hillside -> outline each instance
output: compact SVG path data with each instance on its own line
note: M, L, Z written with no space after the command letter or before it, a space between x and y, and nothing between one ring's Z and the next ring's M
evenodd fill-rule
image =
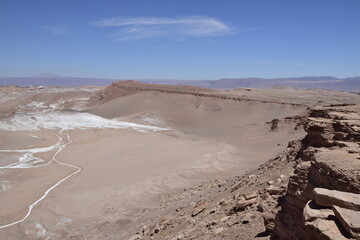
M148 83L166 85L189 85L206 88L215 89L255 88L260 88L267 89L282 86L303 89L309 89L313 88L330 90L345 91L360 93L360 77L344 78L343 79L327 76L323 76L321 77L308 77L286 78L275 78L271 79L257 78L227 78L216 80L174 80L150 79L136 80L144 83ZM113 79L85 78L67 77L51 74L41 74L30 77L11 77L13 78L0 77L0 86L10 85L27 86L57 86L66 87L89 86L106 86L117 80Z
M192 86L151 84L132 81L118 81L107 87L25 87L9 86L0 88L0 201L6 203L6 208L0 208L0 239L7 239L181 239L268 239L273 232L274 236L293 236L280 229L283 223L289 224L289 228L300 237L307 233L307 228L301 224L301 213L312 189L302 190L303 178L314 178L311 182L317 187L354 192L357 182L356 164L343 161L349 157L357 157L358 105L360 101L360 95L350 93L314 89L302 90L289 88L216 90ZM341 177L340 184L330 177L325 185L316 178L316 168L321 165L321 172L329 172L327 167L323 169L323 158L330 156L332 161L340 156L342 166L347 167L345 173L334 167L334 174ZM312 154L309 171L305 172L295 165L304 161L309 165L307 152ZM304 193L304 198L298 199L297 191L291 192L297 188ZM292 221L287 220L289 211L297 214ZM317 219L309 228L317 229ZM319 164L312 158L319 154ZM347 172L353 183L347 182Z

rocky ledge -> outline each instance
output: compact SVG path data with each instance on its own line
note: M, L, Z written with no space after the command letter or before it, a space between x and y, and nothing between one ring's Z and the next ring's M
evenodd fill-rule
M319 108L311 110L310 115L305 122L305 128L307 135L303 141L296 160L297 164L293 173L290 178L286 195L280 211L277 215L275 222L275 227L272 234L272 239L360 239L360 147L360 105L340 105Z

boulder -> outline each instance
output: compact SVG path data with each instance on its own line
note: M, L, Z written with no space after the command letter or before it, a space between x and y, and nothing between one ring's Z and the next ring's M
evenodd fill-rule
M244 195L245 200L249 200L255 198L257 198L257 193L255 192L251 193L245 194Z
M246 184L246 182L242 180L234 184L229 188L231 188L231 192L234 192L235 191Z
M276 187L272 185L271 185L267 188L267 192L271 195L281 195L285 193L286 191L286 189L281 189L283 188Z
M333 210L335 214L336 217L347 232L353 237L360 239L360 211L356 211L339 207L337 206L333 206Z
M241 211L245 210L247 207L252 205L256 203L257 203L257 198L253 198L249 200L239 200L235 206L231 209L230 209L229 213L230 215L235 213Z
M237 206L240 210L242 210L251 205L256 203L257 201L257 199L255 198L251 198L253 199L246 200L242 200L238 201Z
M360 194L356 194L334 190L330 190L322 188L315 188L313 192L314 194L316 204L322 206L327 207L331 207L335 205L344 208L360 211Z
M275 226L275 217L276 217L275 213L268 211L270 212L266 212L262 214L263 220L264 220L265 230L266 233L270 234L273 230Z
M334 213L332 209L322 208L315 204L316 203L312 200L310 201L308 201L305 207L303 213L305 222L306 221L312 221L316 219L317 218L323 219L327 219L330 217L328 216L334 215Z
M310 221L305 223L305 227L307 231L308 236L307 239L322 240L347 240L349 239L344 236L343 236L341 232L335 222L331 220L326 220L318 218L313 221Z
M192 217L195 217L196 216L205 210L209 204L209 202L205 201L199 201L195 206L192 213Z

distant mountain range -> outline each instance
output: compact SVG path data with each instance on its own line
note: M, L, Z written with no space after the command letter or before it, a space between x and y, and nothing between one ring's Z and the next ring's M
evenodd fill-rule
M274 78L270 79L258 78L227 78L216 80L170 80L142 79L137 81L148 83L175 85L190 85L214 89L254 88L267 88L286 87L306 89L312 88L316 88L332 90L345 91L360 93L360 77L356 77L340 79L335 77L327 76L320 76L318 77L307 77L285 78ZM59 86L66 87L89 86L106 86L111 84L112 82L122 80L129 80L127 79L113 79L85 78L69 77L45 73L29 77L0 77L0 85L16 85L25 87L28 86Z
M167 80L149 80L145 82L148 82L162 84L186 84L209 88L214 89L223 89L246 88L272 88L287 87L304 89L315 88L325 89L330 90L334 90L356 92L360 92L360 77L349 78L341 79L335 77L327 76L322 76L320 77L308 77L286 78L275 78L271 79L257 78L227 78L216 80L185 81L176 81L170 82Z

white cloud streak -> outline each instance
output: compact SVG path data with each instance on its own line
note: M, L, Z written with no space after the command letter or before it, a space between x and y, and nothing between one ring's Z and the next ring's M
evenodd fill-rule
M203 16L191 16L193 17L177 18L110 18L97 21L90 23L91 26L98 27L109 27L116 28L117 32L113 35L116 40L122 41L126 40L150 38L160 36L164 36L172 38L181 39L188 37L194 37L201 38L199 37L221 36L229 34L233 32L229 26L220 20L214 18Z

